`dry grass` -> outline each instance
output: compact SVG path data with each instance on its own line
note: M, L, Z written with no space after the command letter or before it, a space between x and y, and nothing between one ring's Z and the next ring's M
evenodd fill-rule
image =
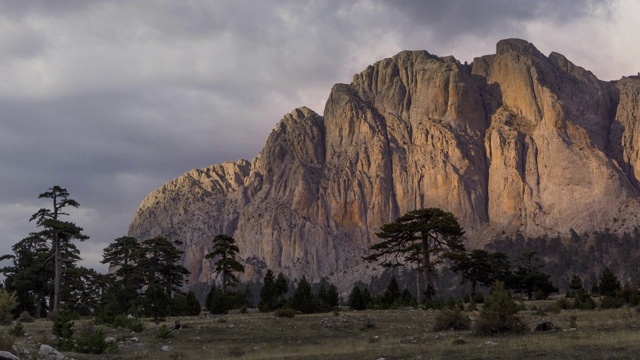
M278 318L272 315L253 312L246 314L233 313L219 317L206 317L180 318L182 324L187 324L188 328L175 331L172 339L159 339L154 336L161 326L147 321L145 330L139 334L133 334L129 331L106 328L106 336L116 337L120 344L117 352L104 355L66 354L76 359L317 359L374 359L382 357L389 359L545 359L635 359L640 351L640 315L633 310L624 308L604 311L563 311L540 316L528 311L521 315L532 329L538 321L551 320L560 330L556 332L494 337L477 337L471 331L449 332L432 332L436 312L419 310L355 311L341 311L337 317L332 314L297 315L293 318ZM38 321L24 325L30 335L16 340L19 348L27 348L33 354L40 342L48 338L52 322ZM574 316L578 328L568 329ZM170 351L160 351L163 345L172 346ZM464 344L454 344L459 337L465 339ZM545 303L536 303L536 308L544 308ZM486 345L487 340L495 342L495 346ZM478 318L478 313L470 313L471 318ZM130 340L134 336L138 337L138 342ZM10 327L1 328L5 334ZM168 319L167 324L172 324L174 319Z

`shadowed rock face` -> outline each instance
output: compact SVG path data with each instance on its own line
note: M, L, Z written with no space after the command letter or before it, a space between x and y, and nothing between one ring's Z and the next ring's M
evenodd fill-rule
M235 237L247 266L245 279L263 275L268 268L298 279L304 274L314 282L325 276L344 290L358 279L367 280L374 270L360 260L365 250L376 238L376 229L408 211L425 207L439 207L455 214L466 229L470 245L480 245L499 232L512 233L518 231L530 236L595 230L615 222L618 230L638 225L640 166L640 78L628 77L616 82L604 82L556 52L544 57L531 43L513 38L498 43L496 54L475 59L471 65L462 65L452 57L441 58L422 51L406 51L378 62L354 76L352 84L337 84L332 89L322 116L304 107L284 116L269 136L262 151L251 163L244 160L191 171L153 191L139 206L128 234L141 239L161 235L184 241L184 264L191 272L190 283L212 281L212 262L203 258L216 234L225 233Z

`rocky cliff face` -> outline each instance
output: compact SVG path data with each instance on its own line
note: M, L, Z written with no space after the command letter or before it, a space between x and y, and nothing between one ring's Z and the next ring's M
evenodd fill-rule
M462 64L452 57L441 58L422 51L404 52L378 62L353 77L353 83L333 86L322 117L307 108L296 109L281 120L268 138L263 149L251 163L243 160L191 171L153 191L139 206L128 234L140 238L163 235L184 241L184 265L191 270L191 283L212 281L212 263L203 258L216 234L225 233L235 237L247 266L245 277L262 276L268 267L297 279L303 275L315 281L324 276L343 288L370 276L373 269L360 259L380 226L415 208L439 207L456 214L465 227L471 245L486 242L492 234L520 232L529 235L590 231L616 223L616 229L639 225L640 165L640 78L631 76L616 82L604 82L556 52L544 57L531 43L511 38L498 43L496 54L475 59L471 65Z

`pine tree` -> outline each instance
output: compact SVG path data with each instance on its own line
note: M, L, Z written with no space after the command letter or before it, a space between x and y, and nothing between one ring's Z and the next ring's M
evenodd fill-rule
M396 301L400 299L401 294L400 289L395 277L392 277L387 287L382 295L381 304L382 308L387 309L392 307Z
M316 302L311 290L311 287L306 278L303 276L296 288L291 298L290 303L291 308L306 314L312 313L316 311Z
M599 291L602 296L607 296L614 297L621 288L620 282L615 274L609 267L605 267L600 277L598 287Z
M433 284L434 266L452 253L464 252L464 246L462 242L463 231L454 215L437 208L429 208L409 212L392 223L385 224L381 227L380 232L376 234L382 241L371 246L369 255L364 257L365 261L378 262L385 267L393 267L411 264L422 270L426 299L431 299L435 292Z
M31 216L30 222L35 220L38 227L44 228L43 230L32 235L41 237L48 240L51 244L52 253L51 257L54 265L54 274L53 311L57 311L60 307L64 268L63 264L74 260L63 256L65 245L74 240L83 241L90 238L82 233L83 229L73 223L60 220L62 216L70 215L63 210L68 207L79 208L79 203L69 197L67 190L58 186L54 186L48 191L40 194L38 198L46 198L52 200L52 209L43 208Z
M263 281L263 285L260 291L260 299L258 307L260 311L265 312L271 311L275 309L277 300L277 290L275 281L273 273L271 270L268 270L265 276Z
M205 259L215 259L215 272L221 275L221 287L222 293L226 294L228 288L235 286L238 282L238 277L234 274L244 272L244 266L234 258L240 250L231 236L220 234L213 239L213 251L205 255Z
M213 314L226 314L231 307L229 303L229 297L218 288L214 285L207 296L207 309Z
M56 319L53 324L52 330L52 334L57 336L58 340L58 349L64 351L69 351L73 349L74 345L72 337L74 333L74 323L72 320L72 315L70 309L63 307L58 310Z
M522 254L521 258L520 258L515 272L509 277L509 287L517 291L522 291L526 293L529 300L533 299L533 293L540 293L545 298L551 293L559 291L559 289L554 286L550 279L550 275L542 271L544 264L535 251L530 251Z
M369 292L366 288L363 291L360 287L356 285L353 288L348 298L348 306L355 310L365 310L371 301L371 296Z
M507 290L502 282L498 281L492 288L485 302L476 326L476 331L482 335L491 335L510 332L523 332L526 326L514 315L517 313L517 305L513 300L510 292Z
M193 291L189 291L186 298L186 315L192 316L196 316L200 314L201 310L201 306L194 292Z

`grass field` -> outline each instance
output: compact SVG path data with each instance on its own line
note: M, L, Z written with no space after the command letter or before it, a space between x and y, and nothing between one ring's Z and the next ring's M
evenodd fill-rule
M138 333L105 327L106 336L116 337L119 350L101 355L70 353L64 354L75 359L377 359L381 358L390 359L637 359L640 355L640 314L635 309L623 308L614 310L590 311L568 310L542 315L533 311L522 312L520 316L533 329L537 323L546 320L552 321L558 330L551 332L489 337L476 336L470 331L433 332L432 328L437 312L413 309L370 311L355 311L345 310L335 313L300 315L290 318L278 318L268 313L250 312L246 314L234 313L217 317L211 316L170 318L163 324L172 325L177 319L188 328L172 331L173 338L163 339L155 337L160 325L145 320L145 331ZM50 343L51 321L38 321L24 324L28 336L15 338L16 348L29 350L30 355L19 355L23 358L35 357L40 343ZM548 302L528 303L528 307L544 308ZM89 320L77 320L74 324L77 332ZM471 318L477 318L478 312L469 312ZM6 325L2 330L5 335L11 327ZM167 351L160 350L165 345L172 347Z

